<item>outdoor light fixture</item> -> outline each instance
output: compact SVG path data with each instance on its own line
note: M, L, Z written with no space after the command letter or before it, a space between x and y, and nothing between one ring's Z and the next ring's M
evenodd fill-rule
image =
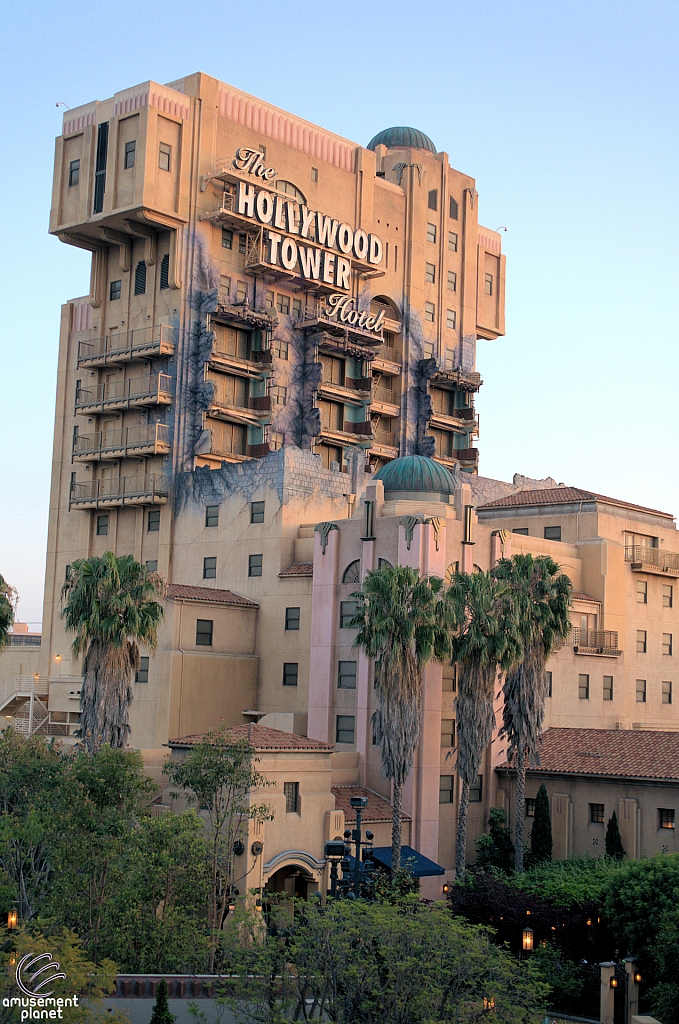
M616 989L618 986L618 980L615 976L611 976L609 984L612 989Z
M8 912L7 921L7 927L8 931L12 931L16 929L18 924L18 912L16 909L12 909Z
M524 951L532 951L534 947L534 936L532 928L526 928L523 930L522 943L522 947Z
M257 912L261 912L263 908L262 905L261 898L258 897L255 904L255 909Z
M642 976L640 972L636 971L634 974L634 979L635 983L640 984L642 980Z
M443 893L448 893L450 890L450 884L446 881L443 885Z
M495 1009L495 1001L494 997L488 998L484 996L483 1001L484 1008L484 1012L489 1012Z
M592 919L590 918L588 918L586 922L587 926L591 926L592 924Z

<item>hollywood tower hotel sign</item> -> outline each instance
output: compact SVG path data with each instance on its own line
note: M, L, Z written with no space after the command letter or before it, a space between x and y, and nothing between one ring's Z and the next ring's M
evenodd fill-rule
M336 287L340 292L327 298L328 313L342 322L378 333L383 326L384 312L375 317L368 311L360 312L352 308L351 299L346 293L349 289L352 259L377 267L383 260L383 242L377 235L338 221L292 200L285 193L273 192L239 179L234 205L238 214L258 223L264 227L265 258L268 263L311 281L316 281ZM242 147L237 150L233 165L238 171L247 173L263 182L272 181L276 176L276 169L265 167L261 151Z

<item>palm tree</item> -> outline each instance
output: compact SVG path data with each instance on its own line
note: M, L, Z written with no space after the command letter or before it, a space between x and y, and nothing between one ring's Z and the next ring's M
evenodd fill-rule
M77 560L71 564L68 578L60 594L66 603L61 613L68 631L76 634L71 648L75 656L84 655L80 704L81 716L78 735L84 748L92 754L104 743L116 749L126 746L129 733L129 706L132 701L131 675L138 669L140 661L138 641L154 650L157 642L157 630L164 614L162 606L154 599L163 593L162 578L128 555L118 557L108 550L103 556Z
M449 624L455 631L452 640L452 662L457 665L456 725L458 738L456 768L461 781L456 846L456 878L464 878L466 864L467 817L470 787L476 781L484 752L491 741L495 722L495 705L498 671L506 668L517 655L518 638L505 588L484 571L471 574L457 572L453 578L446 594Z
M508 585L521 636L521 654L507 674L503 689L504 697L502 735L508 740L507 757L515 760L517 775L515 823L515 871L520 874L524 869L524 818L526 769L540 763L538 746L543 724L547 686L545 666L550 653L562 643L571 628L569 613L572 590L571 581L551 557L518 554L509 559L502 559L491 571L494 578Z
M14 609L13 602L15 595L14 589L5 581L4 577L0 574L0 648L9 645L9 630L13 623L14 619Z
M383 567L367 573L361 591L352 595L358 604L352 624L359 628L353 645L375 660L375 689L378 705L371 719L376 741L380 748L383 776L393 782L392 852L391 867L394 873L400 868L402 787L413 765L414 754L420 739L422 674L425 665L432 660L443 661L449 659L451 646L442 606L443 582L436 577L421 577L417 569L397 565Z

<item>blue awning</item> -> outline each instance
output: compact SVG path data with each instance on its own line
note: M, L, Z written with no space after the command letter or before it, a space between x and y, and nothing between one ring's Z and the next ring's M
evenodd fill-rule
M445 874L445 869L409 846L403 845L401 849L401 867L405 868L417 878ZM374 848L371 852L374 860L387 868L391 868L391 846Z

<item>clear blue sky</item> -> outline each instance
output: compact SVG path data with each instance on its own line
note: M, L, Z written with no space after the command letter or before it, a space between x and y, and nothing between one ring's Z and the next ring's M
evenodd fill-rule
M20 618L36 622L41 616L60 303L88 291L89 255L47 236L54 138L61 131L57 100L75 106L149 79L164 83L200 69L362 144L388 125L410 125L425 131L458 169L476 177L482 222L490 228L507 225L507 337L479 344L478 365L486 382L479 397L481 473L509 480L514 472L543 476L678 513L679 378L677 349L678 207L677 65L679 6L675 0L540 0L448 0L332 2L183 3L174 2L4 0L0 14L3 158L0 162L0 406L3 442L0 451L0 571L21 591Z

